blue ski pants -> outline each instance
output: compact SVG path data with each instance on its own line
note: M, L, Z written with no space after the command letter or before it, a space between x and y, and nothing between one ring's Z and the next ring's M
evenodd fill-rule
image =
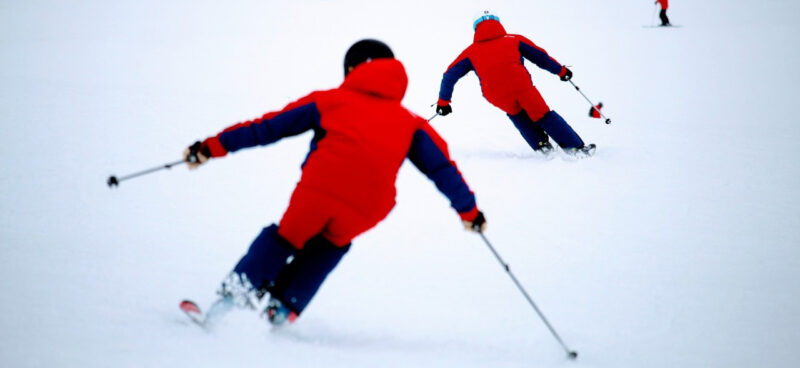
M280 300L290 309L299 315L306 307L318 290L328 275L336 266L349 249L351 244L338 247L320 235L314 237L307 241L303 249L297 249L278 233L278 225L272 224L262 230L253 242L247 252L234 268L234 272L246 275L256 289L264 289L270 292L271 296Z
M557 144L563 148L577 148L581 147L585 144L578 135L560 115L554 111L549 111L540 119L534 122L528 116L526 112L523 110L515 115L508 115L512 122L529 145L535 150L539 149L541 143L548 142L548 136L552 137Z

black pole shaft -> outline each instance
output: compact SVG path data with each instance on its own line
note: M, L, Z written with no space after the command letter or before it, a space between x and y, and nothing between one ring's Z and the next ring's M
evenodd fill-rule
M435 114L430 118L426 121L430 122L431 121L438 116L440 115L437 113Z
M152 168L138 172L119 177L111 175L106 183L111 187L118 184L123 181L130 179L148 174L165 169L169 169L174 166L186 163L187 162L183 159L168 163Z
M570 359L575 359L578 353L569 349L555 330L523 287L512 273L508 264L503 260L495 249L491 244L483 233L478 233L510 277L529 303L539 316L555 338L565 351Z
M588 102L589 102L593 109L596 109L596 105L581 91L579 87L572 82L572 80L569 80L569 82L584 98ZM597 109L598 113L605 119L605 124L610 124L611 120L604 115L599 109Z

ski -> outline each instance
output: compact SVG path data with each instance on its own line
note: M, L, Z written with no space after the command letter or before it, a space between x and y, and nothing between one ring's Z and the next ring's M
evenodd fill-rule
M644 25L643 28L679 28L682 26L680 25L669 25L665 26L659 25Z
M194 302L190 300L182 300L179 305L180 309L188 316L191 321L201 327L205 328L206 316L202 312L198 305Z
M218 299L209 307L207 312L203 313L199 306L194 301L188 300L183 300L179 305L180 309L187 315L192 322L206 330L234 307L233 299L223 297Z

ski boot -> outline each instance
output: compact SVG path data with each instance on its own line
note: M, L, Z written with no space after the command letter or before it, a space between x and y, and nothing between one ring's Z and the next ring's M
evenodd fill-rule
M266 316L267 320L274 326L281 326L287 323L292 323L297 319L298 315L283 304L278 298L270 297L266 308L262 314Z
M205 314L202 313L196 303L187 300L182 302L180 306L182 310L190 316L194 322L205 328L213 325L235 308L241 309L244 308L255 310L259 301L263 296L263 292L255 290L246 275L232 272L222 281L220 288L217 291L218 298L209 308Z
M240 274L232 271L222 282L220 288L217 292L221 299L235 307L241 308L256 309L259 301L263 295L254 288L245 274Z
M545 141L543 142L539 142L538 147L534 150L539 153L544 157L547 158L551 158L552 155L555 151L554 147L551 145L549 141Z
M593 156L596 150L596 145L592 143L593 144L584 145L580 147L574 148L563 148L564 153L569 157L577 159L581 159L586 158Z

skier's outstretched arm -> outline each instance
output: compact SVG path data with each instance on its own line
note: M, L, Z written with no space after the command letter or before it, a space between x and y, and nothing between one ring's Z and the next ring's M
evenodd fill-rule
M474 68L470 60L466 56L466 49L450 65L443 75L440 87L439 98L437 104L437 113L444 116L452 112L452 108L450 104L455 85L459 79L474 69Z
M225 129L215 136L210 137L201 142L196 142L184 151L184 157L190 168L194 168L206 162L208 159L222 157L229 153L245 148L273 143L283 138L300 134L311 129L319 128L320 116L312 94L290 104L281 110L265 114L259 118L235 124Z
M434 182L439 191L449 199L453 208L457 211L465 226L468 230L483 231L486 226L485 216L477 208L475 197L458 170L454 161L450 159L446 143L433 129L429 124L425 123L415 134L408 155L409 160L423 173Z
M566 81L570 79L572 75L572 72L553 58L542 48L536 45L524 36L514 35L520 40L519 45L520 54L525 58L539 67L561 77L561 79Z

